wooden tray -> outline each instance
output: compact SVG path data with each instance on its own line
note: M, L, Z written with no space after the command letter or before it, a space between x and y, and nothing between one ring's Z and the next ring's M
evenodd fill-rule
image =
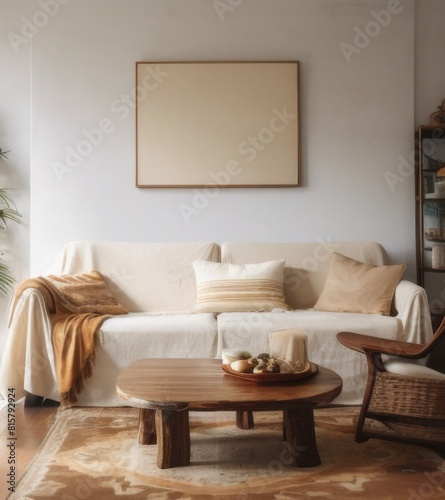
M275 382L294 381L299 379L303 379L313 375L318 372L318 366L310 361L309 366L306 370L298 373L258 373L260 374L238 372L231 369L229 365L223 363L221 366L224 372L232 376L245 380L253 382Z

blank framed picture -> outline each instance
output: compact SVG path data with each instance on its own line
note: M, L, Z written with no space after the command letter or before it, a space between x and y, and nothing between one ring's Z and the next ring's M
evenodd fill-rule
M137 152L136 187L205 187L209 186L230 187L264 187L299 186L299 61L281 62L136 62L136 146Z

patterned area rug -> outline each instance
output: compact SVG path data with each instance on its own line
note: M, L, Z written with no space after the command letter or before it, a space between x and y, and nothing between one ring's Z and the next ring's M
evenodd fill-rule
M69 410L59 411L54 426L10 499L88 499L107 500L113 498L168 500L173 499L216 499L246 500L251 498L284 500L305 498L328 499L374 499L385 500L402 499L445 498L445 466L443 460L433 451L420 447L377 440L371 440L362 444L355 443L353 434L357 408L316 409L316 424L317 442L322 464L314 468L297 468L289 465L289 454L282 437L280 412L255 413L255 430L240 430L234 425L234 412L191 412L191 466L160 470L156 467L157 445L138 445L137 440L138 410L127 408L75 408Z

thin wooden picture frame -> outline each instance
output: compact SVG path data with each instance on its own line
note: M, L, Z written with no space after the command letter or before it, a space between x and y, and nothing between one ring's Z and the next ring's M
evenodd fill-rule
M278 61L274 62L136 62L136 186L143 188L170 187L174 188L193 187L292 187L299 185L300 142L299 107L299 79L300 65L298 61Z

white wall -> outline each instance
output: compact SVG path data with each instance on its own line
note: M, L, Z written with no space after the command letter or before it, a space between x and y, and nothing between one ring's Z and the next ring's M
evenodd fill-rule
M18 279L46 272L63 244L74 239L97 239L137 241L226 240L291 241L362 239L379 240L386 248L392 261L408 262L407 278L415 280L414 178L411 167L414 126L428 121L428 117L445 96L443 92L445 71L442 62L445 8L444 0L417 0L414 25L414 0L377 0L211 0L0 0L0 55L2 63L0 102L0 146L13 149L15 199L31 226L30 240L25 227L13 231L11 253L16 262L15 274ZM135 123L133 106L127 105L128 117L114 111L113 103L131 93L134 85L134 62L140 60L152 61L225 60L301 60L301 187L285 189L222 189L199 214L185 221L179 209L182 203L193 206L195 191L188 189L135 189ZM70 172L58 179L53 168L55 162L66 164L67 148L76 148L85 137L84 132L97 128L102 119L110 119L114 129ZM372 13L391 8L398 10L389 18L381 14L377 25ZM340 44L349 44L350 55L348 63ZM361 29L371 34L369 42L357 36ZM225 4L228 10L218 13L215 6ZM31 173L29 177L29 157L32 142ZM16 34L14 47L8 34ZM209 170L217 170L222 166L212 165ZM5 336L0 336L0 353Z
M412 1L404 1L390 18L381 21L386 27L377 24L370 11L386 9L388 1L363 0L359 1L246 0L218 17L214 2L203 0L71 0L34 36L32 62L33 101L32 173L31 274L40 274L47 269L64 243L74 239L100 239L133 241L230 240L295 241L362 239L378 240L386 247L392 260L409 262L411 275L414 261L414 227L413 178L404 179L392 191L384 173L397 171L400 156L407 158L412 150L414 113L413 76L414 11ZM199 213L186 222L180 211L180 204L193 205L195 192L190 189L135 189L135 123L133 106L127 104L128 116L115 112L115 100L124 100L134 87L134 63L140 61L230 60L301 60L301 187L290 189L224 189ZM53 165L68 165L68 148L77 149L86 138L85 131L96 129L104 118L111 121L112 129L71 172L56 176ZM349 63L339 45L344 41L353 46L357 28L380 31L363 49L355 47ZM226 165L209 165L209 171L222 169Z

